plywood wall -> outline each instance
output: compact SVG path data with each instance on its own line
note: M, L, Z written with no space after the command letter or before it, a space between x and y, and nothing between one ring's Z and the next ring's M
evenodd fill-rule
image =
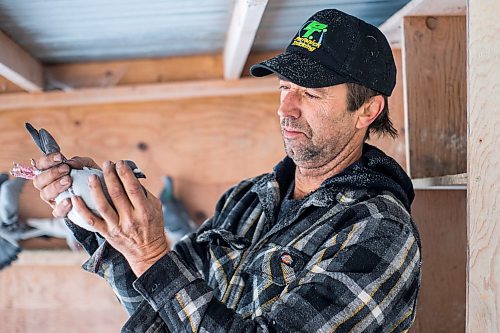
M49 130L59 142L64 154L68 157L76 155L93 157L99 164L106 160L130 159L136 161L149 177L143 183L152 193L159 193L162 186L161 179L165 174L174 177L177 193L184 201L194 216L206 216L211 214L216 200L223 191L240 180L269 171L283 156L276 110L278 99L277 94L267 94L219 98L208 98L185 101L171 101L167 103L146 103L46 109L5 111L0 114L0 138L3 148L0 152L0 170L8 170L14 161L28 163L29 158L41 155L24 128L24 122L28 121L37 127L43 127ZM23 193L22 212L23 217L51 214L49 210L39 199L35 190L29 184Z

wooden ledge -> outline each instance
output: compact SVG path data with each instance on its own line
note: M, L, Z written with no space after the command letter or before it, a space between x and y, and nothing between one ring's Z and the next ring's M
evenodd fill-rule
M83 251L75 252L68 250L24 250L19 253L17 260L13 262L13 266L81 266L89 257L87 253Z
M182 82L126 86L122 86L106 88L96 88L82 89L65 92L59 91L35 93L22 93L4 94L0 96L0 111L19 109L30 109L102 104L126 103L160 101L209 97L214 97L268 93L277 92L278 84L277 79L273 77L267 78L245 78L237 80L206 80Z
M412 182L416 190L467 190L467 173L462 173L464 174L449 175L438 177L423 178L413 179Z

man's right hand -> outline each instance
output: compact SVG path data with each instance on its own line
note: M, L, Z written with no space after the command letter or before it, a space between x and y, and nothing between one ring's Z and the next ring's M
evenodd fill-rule
M72 207L69 197L57 204L54 199L61 193L68 189L72 185L72 180L69 174L71 169L81 169L85 167L101 169L91 158L77 156L63 163L64 158L62 154L58 153L52 153L41 157L35 164L38 169L43 171L33 179L33 184L35 188L39 190L41 199L49 204L54 209L52 213L54 217L59 217L63 218L67 216Z

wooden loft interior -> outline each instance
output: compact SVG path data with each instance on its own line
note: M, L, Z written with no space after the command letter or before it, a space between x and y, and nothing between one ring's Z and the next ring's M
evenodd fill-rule
M0 31L0 138L3 148L0 152L0 170L8 170L13 161L26 161L39 154L22 128L27 119L54 132L67 155L93 156L99 164L106 159L134 159L149 176L144 185L154 193L159 193L161 176L171 174L176 182L176 192L198 223L211 214L216 200L222 192L237 181L269 170L283 155L278 126L275 118L278 96L276 78L248 78L248 66L277 54L280 50L255 50L253 45L271 0L238 1L234 5L223 50L216 54L198 54L152 58L104 60L60 63L45 62L32 55L15 40ZM391 116L400 135L395 141L383 138L370 141L396 159L411 176L417 194L411 211L421 233L423 251L422 286L419 298L416 322L410 332L497 332L500 323L498 252L500 201L498 185L500 178L500 154L494 149L499 126L500 48L498 43L500 2L493 0L478 1L458 0L411 0L379 26L391 43L398 68L398 81L390 103ZM0 273L0 322L29 332L45 320L51 320L54 332L64 332L66 326L86 322L80 317L95 316L94 331L117 331L127 317L103 282L82 272L78 267L86 256L69 252L61 242L42 239L24 245L32 250L24 251L16 264ZM39 199L35 190L27 186L22 194L21 218L50 216L50 210ZM98 308L92 307L92 294L104 300ZM55 287L62 275L69 278L58 291ZM64 294L75 291L74 301L65 300ZM41 301L48 298L49 308Z

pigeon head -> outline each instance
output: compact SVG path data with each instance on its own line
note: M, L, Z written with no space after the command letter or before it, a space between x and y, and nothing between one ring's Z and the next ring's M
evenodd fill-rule
M146 178L145 174L142 171L136 164L136 163L130 160L125 160L124 162L128 165L134 174L136 178Z

